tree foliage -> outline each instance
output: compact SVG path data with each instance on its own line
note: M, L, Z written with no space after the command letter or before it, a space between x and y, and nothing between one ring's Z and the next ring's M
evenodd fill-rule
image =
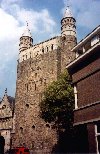
M41 113L41 117L47 122L54 122L58 129L61 128L67 128L72 127L73 115L74 98L73 89L71 85L71 79L67 71L63 71L65 72L61 74L57 81L53 81L46 89L44 93L44 96L40 104Z

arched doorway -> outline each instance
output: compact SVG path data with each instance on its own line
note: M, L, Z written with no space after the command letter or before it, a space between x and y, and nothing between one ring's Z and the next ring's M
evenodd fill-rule
M5 141L4 137L0 135L0 154L4 154L4 151Z

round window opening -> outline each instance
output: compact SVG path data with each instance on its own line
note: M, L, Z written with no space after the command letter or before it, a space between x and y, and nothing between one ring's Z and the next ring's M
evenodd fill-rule
M3 104L2 109L5 109L6 107L6 105L4 105Z

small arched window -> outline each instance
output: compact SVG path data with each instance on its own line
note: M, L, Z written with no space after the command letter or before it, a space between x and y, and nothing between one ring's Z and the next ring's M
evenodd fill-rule
M46 79L44 79L44 84L46 87Z
M27 93L28 91L28 85L27 83L26 87Z
M44 48L42 48L42 53L44 53Z
M48 46L47 48L47 53L48 51Z
M20 127L20 132L23 133L23 129L24 128Z
M24 59L24 54L23 56L23 61Z
M34 148L34 141L32 141L32 148Z
M32 129L35 129L35 125L34 126L33 124Z
M30 59L31 57L31 51L30 53Z
M37 77L37 73L35 73L35 79Z
M26 58L27 60L27 56L26 54Z
M66 37L64 35L62 39L64 42L66 39Z
M53 50L53 43L51 46L51 50Z

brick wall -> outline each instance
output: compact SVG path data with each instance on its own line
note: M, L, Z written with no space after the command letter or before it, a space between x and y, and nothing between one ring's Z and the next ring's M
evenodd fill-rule
M77 110L74 111L74 121L75 125L77 123L82 123L90 121L90 122L97 119L100 119L100 111L99 113L100 109L100 103L99 103L95 105L91 105L90 107L87 107Z
M87 124L88 135L89 149L89 153L96 153L96 142L95 131L95 127L94 123L91 123Z
M84 59L86 60L84 60L80 63L76 65L76 68L75 66L72 72L73 76L72 75L73 79L73 82L76 82L82 78L86 77L87 75L92 73L93 72L98 69L100 69L100 56L99 51L95 54L94 54L90 57L86 56L88 57Z
M78 93L78 107L81 107L86 105L91 104L95 102L100 101L100 89L99 91L100 87L100 57L99 50L98 50L94 53L96 54L93 54L94 52L89 56L88 54L87 57L76 64L72 70L70 70L72 74L73 83L76 84Z
M78 99L78 107L81 107L86 105L89 104L99 101L100 101L100 71L98 72L97 72L94 74L88 77L77 83Z

